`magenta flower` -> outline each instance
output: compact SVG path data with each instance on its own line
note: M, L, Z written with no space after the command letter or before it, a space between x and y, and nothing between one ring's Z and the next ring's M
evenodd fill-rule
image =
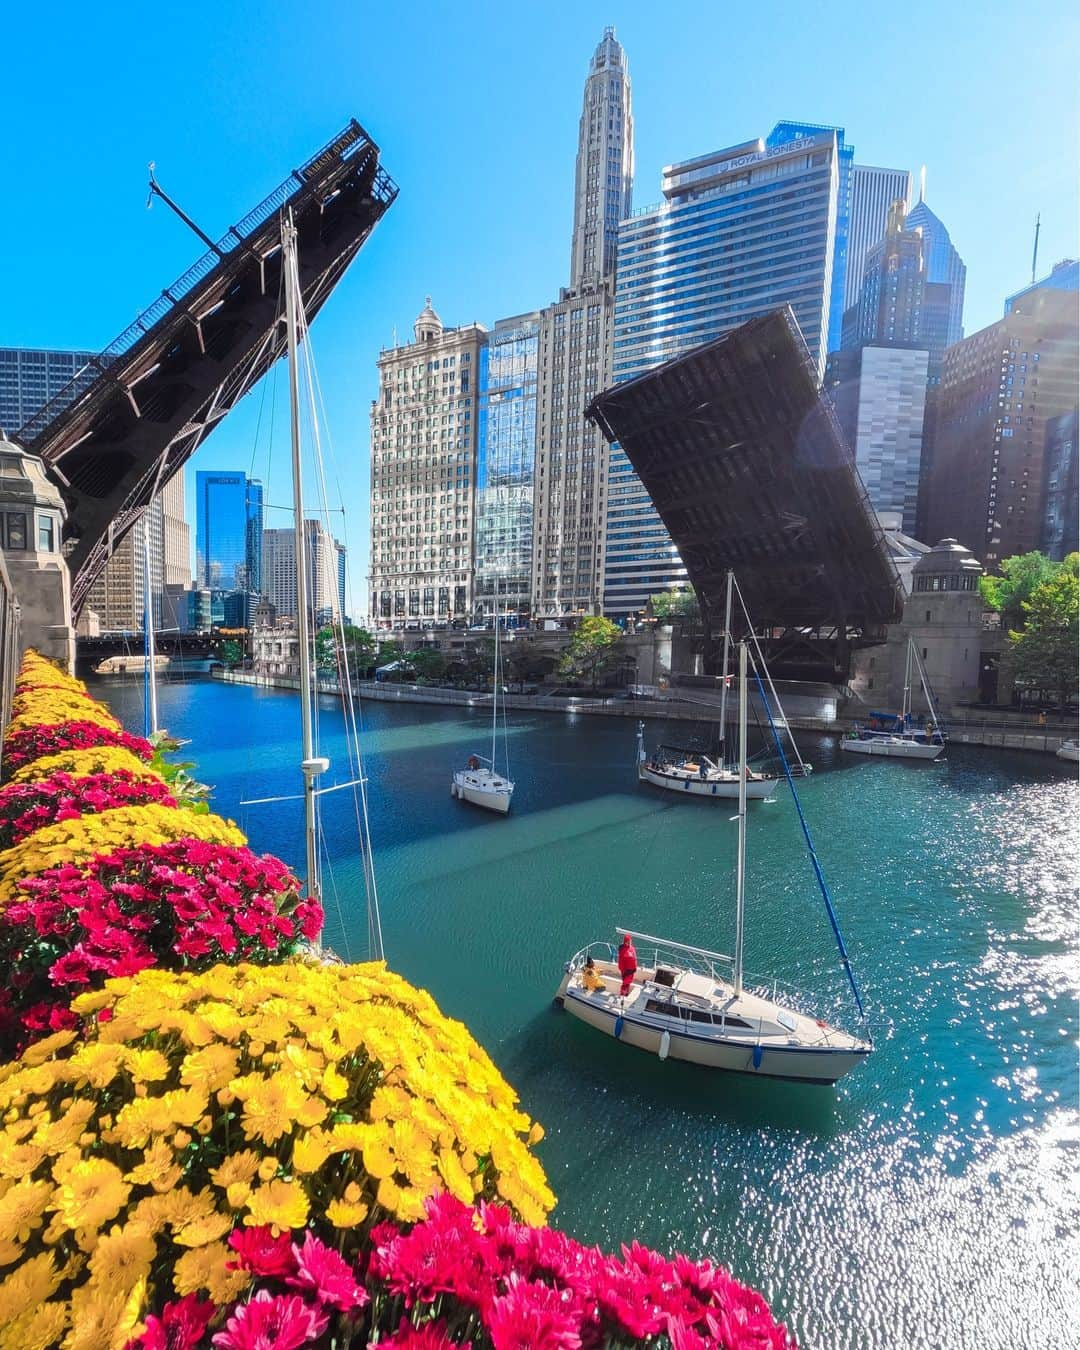
M491 1338L494 1350L533 1350L540 1345L550 1350L580 1350L582 1343L579 1327L579 1319L575 1317L567 1296L545 1284L523 1280L513 1273L507 1282L507 1293L493 1300L484 1313L484 1324Z
M295 1263L295 1274L288 1277L286 1282L306 1294L313 1294L320 1305L330 1305L343 1312L370 1302L367 1293L356 1281L350 1268L340 1255L308 1231L302 1245L292 1247Z
M461 1342L452 1338L447 1332L445 1320L426 1324L419 1328L415 1328L403 1317L395 1334L379 1342L388 1346L398 1347L398 1350L471 1350L472 1341Z
M237 1254L237 1261L229 1263L232 1268L248 1270L258 1277L271 1278L283 1278L295 1275L297 1268L295 1251L289 1233L283 1232L276 1235L270 1226L254 1226L234 1230L227 1243Z
M313 1341L325 1330L329 1319L327 1314L306 1304L298 1295L271 1295L267 1290L260 1290L249 1303L237 1305L224 1330L213 1336L212 1344L220 1350L299 1350Z
M217 1310L212 1302L201 1300L196 1294L190 1294L177 1302L165 1305L160 1318L153 1315L147 1316L145 1333L129 1346L129 1350L196 1350L201 1343L207 1326Z

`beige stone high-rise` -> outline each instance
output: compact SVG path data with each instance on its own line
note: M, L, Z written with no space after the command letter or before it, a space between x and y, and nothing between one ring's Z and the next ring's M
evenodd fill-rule
M414 324L414 343L382 351L378 360L380 389L371 409L371 564L369 580L369 616L378 629L412 629L469 617L473 607L473 518L475 494L479 357L488 333L479 323L446 329L428 301Z
M150 552L150 583L154 606L154 622L158 627L171 626L168 607L162 603L166 587L185 588L191 584L190 553L190 528L185 519L184 477L182 470L166 483L129 532L116 546L104 568L88 590L87 607L96 614L103 631L142 631L145 606L145 532L149 530Z
M607 445L599 431L584 421L584 408L610 380L618 222L630 212L633 177L633 126L628 61L612 27L606 29L591 61L585 86L577 155L570 283L541 315L540 330L532 583L534 616L541 618L600 611L602 592Z

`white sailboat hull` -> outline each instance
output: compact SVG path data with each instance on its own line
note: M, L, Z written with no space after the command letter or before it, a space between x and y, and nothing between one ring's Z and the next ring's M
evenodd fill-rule
M727 799L737 799L739 795L739 778L737 774L711 775L704 778L691 774L660 770L645 763L639 766L639 780L659 788L686 795ZM779 780L775 778L756 777L747 779L746 794L748 798L758 800L769 800L775 795Z
M1065 741L1060 745L1055 753L1057 758L1074 763L1080 763L1080 745L1075 741Z
M451 787L451 796L482 808L505 815L510 809L514 783L488 770L481 769L475 771L467 770L454 773Z
M730 1037L657 1024L657 1020L637 1016L622 1000L605 993L590 994L574 983L565 981L559 995L566 1013L627 1046L661 1057L694 1064L704 1068L830 1086L863 1061L871 1052L872 1046L839 1033L840 1044L803 1045L761 1042L745 1037Z
M934 760L944 752L944 745L903 738L879 737L881 738L846 738L841 741L841 749L848 753L909 759Z

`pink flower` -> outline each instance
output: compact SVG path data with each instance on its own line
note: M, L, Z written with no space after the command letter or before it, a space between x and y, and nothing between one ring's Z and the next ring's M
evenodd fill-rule
M237 1305L224 1330L213 1336L213 1345L221 1350L299 1350L321 1335L329 1321L328 1315L308 1305L297 1295L271 1295L267 1290L260 1290L249 1303Z
M387 1339L381 1340L380 1344L397 1347L401 1350L471 1350L472 1341L458 1342L447 1333L445 1320L426 1324L420 1328L413 1328L406 1319L402 1318L397 1331Z
M287 1277L295 1274L297 1269L295 1250L289 1233L284 1232L275 1236L270 1226L256 1226L234 1230L227 1241L229 1245L237 1254L238 1260L229 1264L234 1268L249 1270L258 1277Z
M568 1298L550 1286L521 1279L513 1273L507 1283L507 1293L493 1300L483 1315L484 1324L491 1338L494 1350L531 1350L543 1346L547 1350L579 1350L582 1344L578 1319L568 1307Z
M293 1246L295 1261L295 1274L287 1277L287 1283L307 1294L313 1294L320 1305L329 1304L341 1311L345 1311L362 1306L369 1301L367 1293L356 1281L349 1266L339 1255L308 1231L301 1246Z
M58 958L50 968L49 974L54 983L58 985L73 984L89 984L90 972L90 966L85 956L77 951L71 951Z
M196 1294L190 1294L178 1302L165 1305L160 1319L153 1315L147 1316L146 1327L143 1335L129 1345L128 1350L198 1350L207 1326L217 1310L212 1302L201 1300Z

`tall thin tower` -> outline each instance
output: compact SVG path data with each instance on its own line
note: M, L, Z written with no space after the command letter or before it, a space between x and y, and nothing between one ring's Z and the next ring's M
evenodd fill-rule
M610 276L615 270L618 222L630 212L634 169L631 91L628 61L613 27L607 27L593 56L585 85L576 164L575 201L570 284L575 289L599 276Z

